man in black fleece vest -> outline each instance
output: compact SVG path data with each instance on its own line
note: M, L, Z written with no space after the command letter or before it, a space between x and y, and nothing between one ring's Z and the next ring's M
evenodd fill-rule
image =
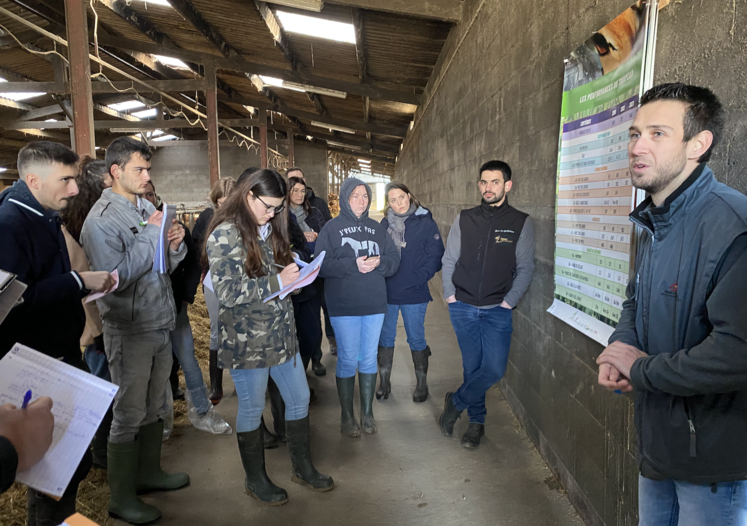
M480 206L461 212L452 226L443 258L442 274L444 294L463 358L464 382L458 390L446 394L444 411L440 418L440 425L443 435L451 437L456 421L466 408L469 416L469 428L462 438L462 445L469 449L477 448L484 433L485 409L485 392L503 377L507 365L512 331L512 311L530 284L534 268L534 235L532 218L508 205L507 195L512 186L510 166L503 161L490 161L481 166L479 186L483 201Z

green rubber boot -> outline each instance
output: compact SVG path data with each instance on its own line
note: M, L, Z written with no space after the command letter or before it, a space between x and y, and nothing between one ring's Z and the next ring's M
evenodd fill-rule
M121 519L132 524L146 524L158 520L161 516L160 510L154 506L145 503L136 495L136 483L139 460L140 443L135 441L130 443L117 444L109 442L107 449L107 476L110 489L110 496L108 510L110 516Z
M373 414L372 405L376 389L377 373L367 374L358 372L358 375L361 407L361 429L363 433L370 434L374 434L378 431Z
M338 395L341 407L341 433L352 438L357 438L361 436L361 430L355 419L353 406L355 385L355 376L347 378L336 377Z
M160 421L141 427L138 434L138 442L140 446L139 467L137 477L137 493L144 493L158 491L170 491L186 487L190 482L189 476L185 473L168 474L161 469L161 451L164 423Z

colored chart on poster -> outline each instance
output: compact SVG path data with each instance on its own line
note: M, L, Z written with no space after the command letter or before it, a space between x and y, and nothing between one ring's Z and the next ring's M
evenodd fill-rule
M630 177L628 156L629 128L637 112L644 68L645 42L645 10L637 4L630 8L574 52L566 62L557 171L555 270L554 302L548 311L605 345L619 319L629 278L633 228L628 216L634 206L635 192ZM623 26L630 28L628 56L618 55L618 61L610 61L610 55L604 53L604 42Z

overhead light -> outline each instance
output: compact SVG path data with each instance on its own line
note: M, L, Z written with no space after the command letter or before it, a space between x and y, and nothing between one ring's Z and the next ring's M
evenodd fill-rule
M278 10L276 14L286 32L302 34L308 36L355 44L356 43L355 30L353 25L349 23L338 22L310 16L286 12Z
M411 122L410 120L409 128L411 131L414 127L414 120L412 120Z
M276 4L310 11L319 12L322 10L324 4L324 0L273 0L273 3Z
M130 100L122 102L108 105L107 107L116 111L126 111L146 106L143 102L136 100Z
M185 69L189 70L190 69L187 64L180 60L175 58L165 56L157 55L152 55L155 59L164 64L173 68L180 69Z
M152 108L148 109L130 114L135 117L143 119L146 118L153 117L157 115L158 111L156 108Z
M285 81L282 79L267 76L247 75L258 90L260 91L267 86L292 90L295 91L313 93L343 99L347 99L347 93L342 91L318 87L310 85Z
M152 131L154 132L149 133L149 137L156 137L164 134L164 131L159 129L157 130Z
M248 111L253 114L255 112L255 108L252 106L244 105L243 107Z
M327 141L328 146L333 146L337 147L350 149L355 150L359 150L363 149L360 146L345 144L337 142L331 141Z
M346 128L317 121L312 121L311 124L313 126L326 129L343 132L344 133L355 134L357 130Z
M371 162L370 160L362 159L358 159L358 162L361 163L366 164L370 164Z
M7 168L3 167L0 167L0 173L7 171Z
M58 120L54 118L51 118L44 121L45 122L58 122Z
M100 150L101 148L102 147L96 146L95 145L95 150Z
M162 135L151 140L154 141L167 141L179 139L176 136L169 134L166 135Z
M307 140L312 141L313 141L313 137L308 135L306 137Z
M141 0L146 4L146 8L147 8L147 4L153 4L168 7L172 7L168 1L166 0Z

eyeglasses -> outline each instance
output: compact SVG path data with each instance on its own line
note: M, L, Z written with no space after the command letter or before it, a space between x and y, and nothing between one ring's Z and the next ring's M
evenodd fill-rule
M271 211L276 215L283 211L285 207L284 203L276 207L271 207L273 206L268 205L258 196L255 197L266 207L266 212L268 213Z

